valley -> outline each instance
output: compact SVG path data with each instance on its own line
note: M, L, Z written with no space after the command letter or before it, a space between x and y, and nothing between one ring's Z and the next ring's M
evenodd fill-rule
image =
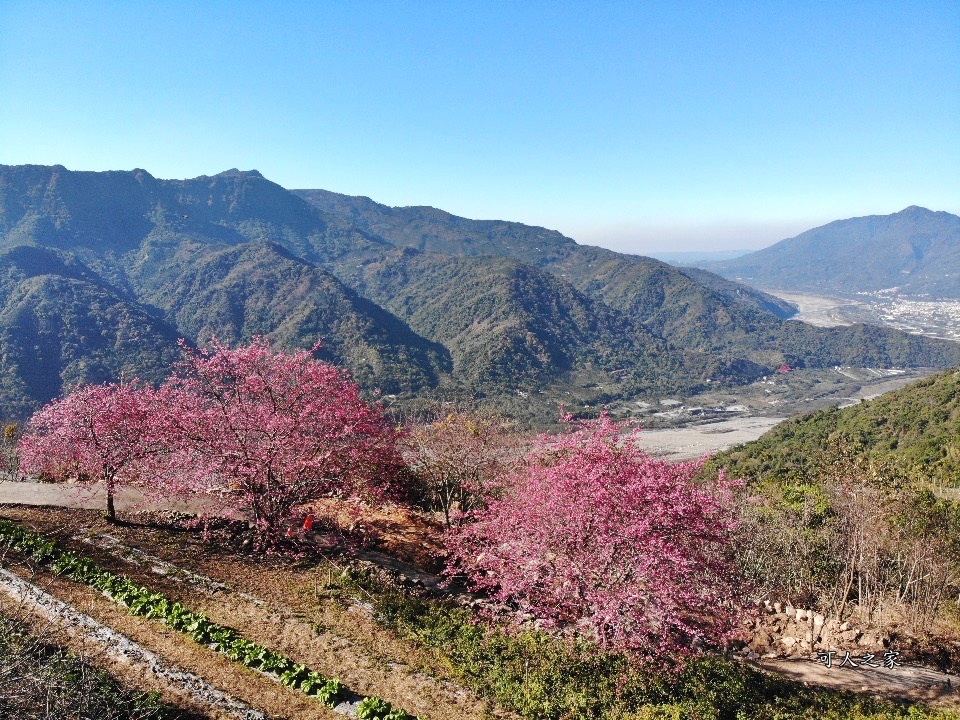
M950 340L960 340L960 301L949 299L936 299L900 294L896 287L887 290L857 292L851 297L827 296L773 289L765 291L795 306L798 310L792 319L812 325L823 327L849 326L855 323L862 323L882 325L906 332Z
M932 369L886 369L838 366L825 369L791 369L787 372L776 372L762 377L750 384L733 388L717 388L686 396L664 397L608 406L607 410L619 417L632 417L639 420L644 427L658 429L702 425L736 419L782 418L836 406L849 406L900 388L933 373Z
M0 720L960 720L960 11L960 0L864 3L688 2L73 2L15 0L0 7Z

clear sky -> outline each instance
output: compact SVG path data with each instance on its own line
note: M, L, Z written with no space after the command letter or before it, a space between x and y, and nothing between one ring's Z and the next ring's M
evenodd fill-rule
M391 205L433 205L467 217L511 219L555 228L583 242L638 252L758 247L840 217L894 212L913 204L960 214L960 2L715 2L369 2L2 2L0 6L0 164L60 164L79 170L144 168L161 178L193 177L234 167L257 170L287 188L324 188L369 197Z

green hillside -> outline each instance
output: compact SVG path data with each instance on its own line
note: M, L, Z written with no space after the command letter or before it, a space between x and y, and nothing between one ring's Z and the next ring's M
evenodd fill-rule
M169 321L185 336L202 343L214 335L229 343L245 342L260 334L285 347L311 347L322 337L324 345L319 356L347 367L361 383L392 393L414 392L438 384L442 375L451 371L449 352L441 345L426 340L389 312L352 291L328 272L294 256L281 247L265 241L249 242L231 248L149 239L138 254L127 259L128 278L142 301L164 310Z
M715 468L726 467L733 476L762 480L784 481L799 480L814 475L831 449L841 447L851 454L882 461L917 480L960 487L960 370L950 370L875 399L842 409L831 409L785 421L755 441L717 455L710 463Z
M51 250L28 247L19 247L0 252L0 409L5 417L22 417L75 383L108 381L122 377L158 381L164 376L171 361L178 357L175 330L138 304L127 300L94 273L73 258Z
M558 278L512 258L453 256L402 249L366 261L338 266L338 273L362 294L383 305L409 323L414 330L450 349L458 377L477 387L514 386L562 381L577 384L576 373L582 373L581 382L605 384L608 396L681 387L703 381L686 372L679 355L669 350L666 342L596 300L592 300Z
M324 212L351 223L363 231L398 246L457 256L508 256L549 272L625 317L633 328L644 328L679 353L695 353L690 366L707 366L702 374L733 382L753 379L782 364L814 368L845 364L882 367L909 366L947 367L960 364L960 346L949 342L920 338L887 328L821 328L787 320L796 309L778 298L695 268L681 269L656 260L583 245L555 231L519 223L461 218L431 207L387 207L364 197L353 197L322 190L296 190L296 194ZM336 264L335 272L342 273L341 264Z
M772 297L702 271L681 270L661 262L579 244L557 232L510 222L466 220L432 208L387 208L372 201L319 191L290 192L253 171L234 171L184 180L159 180L143 170L124 172L74 172L60 166L0 166L0 251L0 275L5 278L0 334L4 339L4 394L0 399L0 415L21 415L75 379L115 379L121 373L154 378L174 351L176 336L198 343L215 334L234 343L262 333L285 347L310 347L323 336L325 357L350 369L362 384L410 399L413 395L473 397L541 424L557 417L557 405L594 413L606 403L659 394L689 393L709 383L720 387L749 382L784 363L801 367L847 365L948 367L960 364L960 345L867 326L823 330L785 319L793 308ZM54 256L62 259L56 269L42 267Z
M960 217L946 212L936 212L913 205L895 214L861 217L835 221L780 242L770 247L730 260L703 264L709 270L758 287L811 292L853 297L855 293L895 289L900 294L927 298L960 298Z

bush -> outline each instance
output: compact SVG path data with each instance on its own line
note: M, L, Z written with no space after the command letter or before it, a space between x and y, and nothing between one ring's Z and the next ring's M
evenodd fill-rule
M813 689L720 656L711 655L690 659L680 672L641 671L624 655L609 653L584 640L566 640L539 630L515 631L479 624L470 612L442 600L420 597L378 586L372 581L356 576L352 579L372 595L378 621L435 653L453 675L480 694L531 720L746 720L849 720L910 719L960 720L960 716L925 709L916 705L895 703L824 689Z

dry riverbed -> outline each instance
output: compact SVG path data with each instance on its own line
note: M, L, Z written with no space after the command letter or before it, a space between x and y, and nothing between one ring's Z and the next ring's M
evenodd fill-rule
M639 444L646 451L652 455L673 460L684 460L693 459L725 450L733 446L755 440L784 419L777 417L738 417L732 419L704 424L675 428L644 430L639 437Z

